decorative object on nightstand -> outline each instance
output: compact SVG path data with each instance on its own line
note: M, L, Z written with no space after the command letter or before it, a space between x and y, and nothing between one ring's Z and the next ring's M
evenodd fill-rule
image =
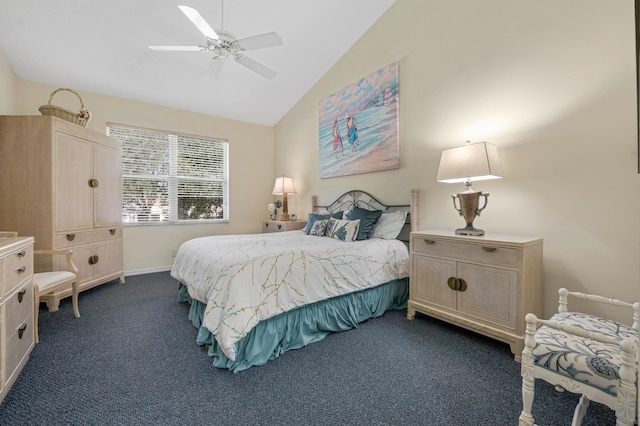
M271 204L268 204L268 209L270 217L271 220L275 220L277 216L277 210L274 204L273 203L269 203Z
M481 191L474 191L470 184L474 181L501 178L503 173L497 149L494 145L484 142L472 144L468 141L465 145L461 147L444 150L441 156L437 177L437 182L454 183L464 182L467 188L464 192L452 195L454 207L467 223L465 228L456 229L455 234L477 236L484 235L484 230L473 228L473 221L487 205L488 194ZM479 200L481 196L485 197L483 206L479 208ZM455 206L458 198L460 207Z
M274 195L282 195L282 213L280 219L283 221L289 221L288 207L288 203L287 196L290 194L296 194L295 186L291 177L284 176L276 178L274 186L272 193Z

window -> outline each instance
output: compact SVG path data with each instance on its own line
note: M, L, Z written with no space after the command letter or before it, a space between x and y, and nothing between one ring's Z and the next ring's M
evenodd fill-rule
M143 129L108 123L106 134L122 142L122 211L123 223L190 223L206 221L218 222L228 220L228 142L224 141L155 130Z

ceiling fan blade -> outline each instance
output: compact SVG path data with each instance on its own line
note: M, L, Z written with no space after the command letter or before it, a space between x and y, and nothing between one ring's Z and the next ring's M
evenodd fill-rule
M213 58L210 62L208 72L206 76L206 80L214 80L218 78L225 61L222 57L217 56Z
M219 39L217 34L200 14L197 10L190 7L189 6L179 5L180 10L188 17L191 21L207 38L216 40Z
M282 45L283 42L280 36L275 32L267 33L245 38L236 41L236 45L243 50L251 50L264 48Z
M207 49L201 46L183 46L161 45L148 45L149 49L159 51L206 51Z
M270 80L274 78L278 73L248 57L243 55L237 55L234 60L249 69L257 73L265 78Z

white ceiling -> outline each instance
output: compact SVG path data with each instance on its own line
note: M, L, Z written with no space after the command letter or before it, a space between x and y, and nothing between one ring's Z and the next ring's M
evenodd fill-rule
M275 125L396 0L225 0L224 5L224 22L220 18L222 0L0 0L0 46L19 79L146 102L264 125ZM201 52L159 52L148 49L148 44L171 45L202 45L205 38L178 8L178 4L185 4L198 10L212 28L232 33L238 39L274 31L283 39L285 45L246 52L247 56L279 72L273 80L268 80L232 61L227 61L217 81L205 79L212 54Z

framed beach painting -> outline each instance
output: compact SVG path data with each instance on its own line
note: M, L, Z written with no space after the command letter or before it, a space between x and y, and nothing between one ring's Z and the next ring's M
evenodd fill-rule
M400 168L399 135L399 99L398 64L395 62L334 93L319 101L319 150L320 178L327 178Z

